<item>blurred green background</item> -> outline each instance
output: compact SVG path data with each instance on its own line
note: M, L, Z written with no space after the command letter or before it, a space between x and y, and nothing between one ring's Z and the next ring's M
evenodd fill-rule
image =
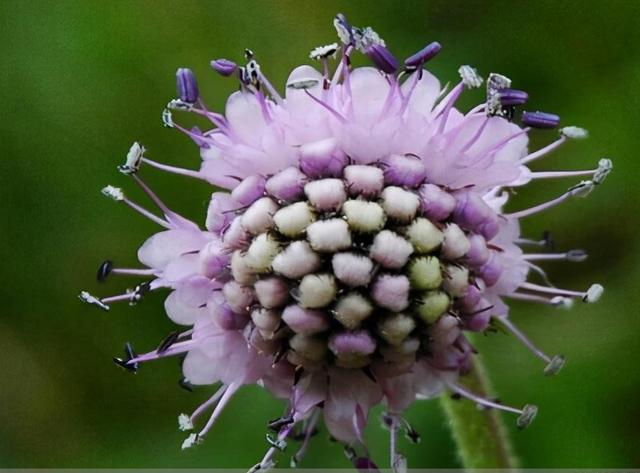
M258 387L246 388L231 404L203 446L184 453L178 448L185 435L177 430L176 414L190 411L209 394L202 388L191 394L176 387L180 371L174 359L152 364L133 377L112 366L111 359L128 339L140 350L152 349L173 327L163 313L163 295L149 297L135 309L121 304L107 314L81 304L75 296L81 288L103 295L116 294L132 281L115 278L100 288L93 277L100 261L108 257L123 265L134 265L137 246L157 228L129 210L100 196L99 189L107 183L125 187L133 198L143 199L136 187L116 170L133 140L141 140L157 160L194 168L200 160L195 146L181 134L161 127L160 110L174 94L174 70L181 65L195 69L206 103L219 111L236 83L216 76L207 64L216 56L240 60L244 47L252 47L272 82L282 85L290 69L305 61L311 48L336 40L331 18L341 10L357 25L373 25L397 55L404 58L434 39L443 43L443 51L428 67L444 82L457 80L457 66L470 63L482 72L503 71L531 95L530 107L560 113L565 123L584 126L592 132L589 141L570 143L543 162L545 169L590 168L604 155L614 158L615 172L588 199L573 201L525 223L524 230L533 237L550 228L560 249L583 248L592 256L582 265L552 264L547 267L557 285L583 289L596 280L608 288L602 301L594 306L579 305L569 312L513 303L514 317L546 351L566 354L569 363L559 377L542 377L541 364L512 339L498 334L478 341L501 399L518 405L538 403L541 413L532 428L512 436L526 467L640 467L640 380L638 330L640 270L638 159L640 67L640 2L636 1L437 1L263 2L241 1L3 1L0 10L1 102L0 245L2 308L0 312L0 467L246 467L256 462L265 450L265 421L278 416L283 406ZM456 454L437 402L416 404L406 415L424 437L420 446L401 445L412 466L457 467ZM202 223L210 187L147 169L145 178L173 208ZM347 467L340 447L329 442L323 430L303 466ZM533 185L519 191L515 209L563 192L573 180ZM374 420L368 439L381 464L385 464L386 436ZM554 134L540 132L531 145L549 143ZM482 99L479 91L466 100L468 105Z

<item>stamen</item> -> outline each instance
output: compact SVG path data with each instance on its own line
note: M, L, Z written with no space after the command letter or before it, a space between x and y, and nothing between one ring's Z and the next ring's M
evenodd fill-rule
M101 193L106 196L117 202L123 202L131 208L161 226L168 229L172 228L170 224L164 220L158 217L142 207L126 198L122 189L108 185L101 190Z
M440 43L436 42L432 42L419 51L408 58L404 61L406 68L418 68L431 59L437 55L440 51L442 47Z
M227 389L228 387L226 384L221 387L207 400L203 403L193 412L189 418L190 423L193 425L198 418L212 406L218 402Z
M552 143L524 157L520 160L521 164L526 164L544 156L548 154L557 148L565 142L569 138L565 135L562 135L559 139Z
M540 112L523 112L521 120L523 124L529 127L543 129L549 129L556 128L560 121L560 117L557 115L549 113Z
M544 370L544 374L548 376L554 375L558 373L564 365L566 359L561 355L555 355L554 357L550 357L537 347L533 343L529 338L514 325L508 318L504 317L505 318L494 318L494 320L498 320L501 325L508 330L527 348L536 356L542 360L547 364Z
M599 284L593 284L586 292L582 292L542 286L535 284L526 282L521 284L520 288L542 293L552 294L560 296L580 298L585 302L590 303L597 302L604 292L604 288Z
M504 214L504 217L512 219L521 219L543 211L553 207L572 197L584 197L592 191L596 184L594 181L588 180L580 183L572 187L566 192L557 198L542 204L532 207L528 209L508 214Z
M195 103L199 97L199 91L195 76L192 70L187 68L179 68L176 72L176 85L178 96L183 102L191 104Z
M320 418L321 410L319 409L314 409L314 410L310 417L304 430L304 437L301 446L291 459L290 466L292 468L296 468L302 460L310 444L310 441L316 431L316 426Z
M561 307L566 309L570 309L573 305L573 299L569 297L559 296L551 297L551 298L538 295L515 292L505 296L511 299L520 300L530 302L540 303L557 307Z
M110 307L102 302L101 300L92 295L88 291L83 291L78 295L79 299L85 303L96 306L105 311L109 311Z
M151 166L164 171L180 175L194 178L202 180L206 180L202 174L198 171L191 170L162 164L151 160L143 156L142 161L148 164Z
M124 174L135 174L138 170L141 163L142 156L146 150L140 143L134 142L130 148L127 154L126 160L124 165L117 166L119 171Z
M588 137L588 132L586 129L574 126L569 126L559 129L561 135L566 137L570 139L584 139Z
M446 385L456 393L461 396L473 401L479 405L489 408L494 408L508 412L519 414L517 421L517 426L521 429L526 427L532 423L537 413L537 406L527 404L521 409L516 408L494 402L477 395L452 382L446 382Z
M219 58L210 62L211 67L222 76L226 77L230 76L236 72L237 68L237 64L229 60L223 58Z
M340 45L336 43L332 43L327 45L321 46L314 48L310 53L308 58L316 60L325 59L331 57L335 57Z
M345 123L347 122L346 118L336 110L322 100L316 97L312 94L305 88L304 91L311 99L320 105L327 110L339 120L340 122Z
M461 65L458 71L462 79L463 84L469 89L478 88L482 85L483 81L482 77L478 73L476 69L468 65Z
M511 85L511 80L505 76L495 73L491 73L487 80L486 92L487 96L487 106L486 111L488 116L504 116L505 112L502 107L502 100L500 92L501 90L508 89Z
M588 256L584 250L578 249L570 250L564 253L548 253L532 254L528 254L522 255L524 259L529 261L546 260L544 261L560 260L564 260L572 262L582 262L586 260Z

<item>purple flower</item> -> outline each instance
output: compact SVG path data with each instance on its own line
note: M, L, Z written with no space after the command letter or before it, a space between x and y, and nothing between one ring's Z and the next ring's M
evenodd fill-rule
M133 370L146 361L183 354L184 386L222 384L212 397L190 415L179 416L181 430L203 427L183 443L184 449L201 443L232 396L244 385L258 383L288 403L286 415L269 425L277 432L259 467L269 468L295 427L305 439L294 460L298 463L321 415L331 435L351 448L363 449L363 431L371 408L382 402L393 424L416 398L434 398L447 389L482 405L519 413L518 426L526 425L535 417L536 407L514 408L479 397L457 384L457 376L469 369L474 352L464 332L483 331L497 324L512 333L545 362L547 375L558 371L564 359L547 355L532 344L509 319L507 300L522 300L554 307L569 307L573 301L595 302L603 293L597 283L581 292L528 281L529 273L542 271L537 262L548 260L584 261L586 254L578 249L559 253L543 252L544 242L520 236L519 221L594 190L612 169L611 160L601 159L596 169L561 172L531 171L528 166L572 138L584 138L587 132L576 127L561 128L559 140L534 152L527 151L530 128L552 128L560 123L557 115L524 113L524 128L511 121L513 108L526 100L527 94L510 88L511 80L498 74L490 75L487 102L461 113L455 105L465 89L479 87L483 80L471 66L460 67L461 82L444 95L439 81L422 67L441 47L435 42L405 61L409 67L401 72L379 36L370 28L355 28L340 14L334 22L343 44L314 50L313 57L323 62L322 72L300 65L290 74L283 97L267 79L249 50L245 67L222 59L212 62L217 71L230 77L238 67L241 89L228 98L224 115L205 108L190 70L178 70L178 96L191 106L172 110L193 112L208 118L216 128L196 133L177 124L165 110L166 123L197 140L203 163L198 171L164 165L146 158L144 146L135 143L120 170L135 180L159 210L160 216L130 200L122 190L108 185L103 194L134 209L163 228L140 246L138 258L145 268L122 268L108 260L99 268L100 281L121 273L147 280L124 294L100 298L83 291L79 298L106 311L119 300L133 305L157 290L169 291L164 305L169 319L188 328L162 341L161 348L137 356L129 344L118 364ZM212 193L204 229L172 211L149 189L139 175L144 166L203 180L226 190ZM585 177L561 195L529 209L505 212L511 190L535 179ZM369 55L379 68L350 68L350 57L356 50ZM351 449L354 465L373 468L373 461ZM332 74L328 59L337 52L342 54ZM208 410L213 410L208 422L199 419Z

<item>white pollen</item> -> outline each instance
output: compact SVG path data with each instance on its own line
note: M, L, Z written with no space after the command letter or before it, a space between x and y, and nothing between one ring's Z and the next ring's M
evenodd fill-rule
M443 287L452 297L460 297L464 296L469 285L469 271L466 267L462 267L454 265L448 265L445 270L445 276L443 280Z
M105 196L110 198L115 201L123 201L125 197L123 192L121 188L119 188L109 185L108 185L101 189L101 193Z
M568 297L558 296L554 296L550 301L551 305L561 308L566 309L571 309L573 307L574 303L573 299L572 299Z
M182 413L178 416L178 420L179 430L184 431L192 430L194 427L189 416L186 414Z
M272 263L272 267L275 272L292 279L296 279L315 271L321 266L321 261L319 255L313 251L309 244L305 241L295 241L288 245L285 250L278 254L274 259Z
M373 262L368 257L352 253L336 253L332 259L332 266L334 274L339 280L347 285L354 287L367 285L371 279L374 266Z
M568 126L560 129L560 134L570 139L584 139L588 137L588 132L586 129L574 126Z
M392 218L399 221L408 222L413 219L420 205L420 201L417 195L399 187L393 186L387 186L382 193L382 205L387 215Z
M78 297L84 302L91 305L94 305L106 311L110 310L110 307L102 302L101 300L86 291L81 291Z
M413 252L413 246L409 242L399 235L389 230L383 230L376 235L370 249L370 257L386 268L396 269L400 269L407 263L408 259Z
M345 216L350 227L355 231L364 233L368 233L380 230L384 225L386 218L384 211L380 205L374 202L370 202L361 200L348 200L343 204L342 211Z
M324 307L331 303L334 299L337 291L337 287L333 276L328 274L308 274L302 278L298 287L298 297L301 308L319 308Z
M268 233L264 233L257 236L252 242L248 249L245 257L247 266L248 266L255 271L260 273L268 271L274 258L275 258L279 251L280 247L279 243L275 240Z
M360 165L349 165L344 170L344 178L347 184L350 195L362 195L366 197L372 197L376 196L382 191L384 183L384 172L379 168L374 166Z
M594 303L598 301L602 296L604 291L604 287L599 284L593 284L587 291L584 297L583 296L583 301L589 303Z
M348 224L342 219L335 218L316 222L307 227L307 238L312 248L317 251L324 252L335 252L350 247L352 242Z
M369 300L356 292L350 293L340 298L335 307L335 318L348 329L353 330L359 327L362 321L369 317L373 311L373 306Z
M406 234L409 240L413 245L416 251L420 253L427 253L431 252L440 246L444 240L444 234L429 220L425 218L417 218L408 228Z
M310 53L308 58L316 60L327 58L331 56L335 57L336 54L339 47L337 43L331 43L331 44L315 47Z
M140 143L134 142L127 153L126 160L125 164L117 167L119 171L124 174L133 174L137 172L140 166L143 155L146 150Z
M481 86L483 82L482 77L478 73L476 69L470 66L466 65L462 65L458 70L459 73L464 84L467 88L477 88Z
M266 232L273 227L273 216L278 209L277 205L270 197L263 197L254 202L244 213L241 221L244 228L251 233L255 235Z
M613 164L611 159L605 158L601 158L598 163L598 167L593 177L593 181L597 184L601 184L606 178L613 168Z
M315 221L315 217L309 205L305 202L297 202L281 209L276 212L274 216L274 222L279 232L288 237L293 238L304 233L306 227L314 221Z
M188 449L192 447L201 443L202 441L198 435L199 434L193 434L189 435L183 442L180 449L184 450Z
M338 210L347 198L345 187L342 180L333 178L328 178L310 182L305 185L304 191L312 205L317 209L321 211L333 211Z
M470 250L470 243L463 231L457 224L451 223L446 226L444 230L444 240L442 248L442 252L445 257L449 259L458 259L465 255Z

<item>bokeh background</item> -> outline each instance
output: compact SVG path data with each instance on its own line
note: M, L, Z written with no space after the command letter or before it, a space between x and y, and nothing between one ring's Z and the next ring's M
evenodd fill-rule
M258 387L246 388L231 404L204 445L182 454L179 447L185 435L177 430L176 414L189 411L208 395L206 388L191 394L178 388L179 369L174 359L145 366L136 377L117 369L110 361L128 339L140 350L152 349L173 327L163 314L163 295L150 296L135 309L122 304L106 314L80 303L76 296L81 288L103 295L115 294L132 282L116 278L101 287L95 281L95 268L106 256L123 265L134 265L137 246L156 229L153 224L100 196L99 189L107 183L125 187L133 198L143 199L136 187L116 170L133 140L141 140L158 160L194 169L200 160L195 146L181 134L161 127L160 110L174 94L174 70L181 65L195 69L206 103L219 111L236 84L214 74L207 64L216 56L241 60L243 48L251 46L273 83L283 84L291 68L304 61L312 48L335 40L331 17L341 10L357 25L373 25L399 57L406 57L430 41L439 40L445 48L428 66L444 82L457 80L457 66L470 62L483 73L502 71L531 94L530 107L560 113L564 122L589 128L590 140L570 143L543 161L545 169L590 168L603 156L613 157L616 167L606 183L587 199L572 201L524 224L525 233L535 236L552 229L558 249L583 248L592 256L583 264L549 264L549 271L557 285L582 288L597 280L608 289L599 305L579 305L571 312L514 304L514 317L546 351L566 354L569 363L558 378L542 377L541 364L512 339L500 334L478 340L500 398L518 405L533 401L540 406L540 416L529 430L511 433L525 467L640 467L639 284L640 276L638 127L640 123L640 2L634 1L321 1L66 1L4 0L0 6L1 116L0 229L0 467L242 467L251 465L265 452L265 420L278 416L283 406ZM451 467L459 465L438 402L425 402L410 409L406 416L424 436L421 445L402 445L412 466ZM173 208L201 222L211 190L208 186L146 169L145 178ZM348 467L341 450L322 431L303 465L310 467ZM514 207L523 207L559 194L573 182L544 182L520 191ZM375 455L385 464L386 434L374 424L368 435ZM534 148L550 141L555 134L541 132L531 141ZM481 99L479 92L468 94L467 105Z

